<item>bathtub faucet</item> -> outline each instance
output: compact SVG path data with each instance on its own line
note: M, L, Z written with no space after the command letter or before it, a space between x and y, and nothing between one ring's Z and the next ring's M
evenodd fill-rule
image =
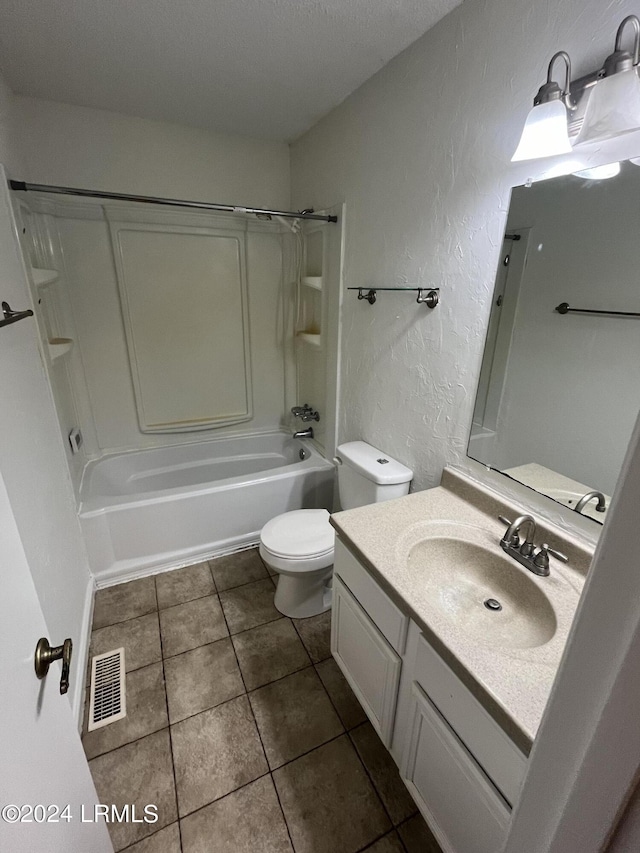
M295 439L306 438L314 439L314 432L312 427L308 427L307 429L294 432L292 437Z
M300 417L303 422L307 422L311 420L320 421L320 414L312 408L307 402L302 406L295 406L291 409L291 413L296 417Z

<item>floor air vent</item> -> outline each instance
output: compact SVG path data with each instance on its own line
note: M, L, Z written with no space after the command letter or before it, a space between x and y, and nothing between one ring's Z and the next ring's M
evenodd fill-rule
M124 647L93 657L92 663L88 730L91 731L121 719L126 716L125 671Z

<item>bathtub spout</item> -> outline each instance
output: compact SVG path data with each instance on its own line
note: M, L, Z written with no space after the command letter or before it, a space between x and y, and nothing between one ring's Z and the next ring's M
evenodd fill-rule
M292 438L308 438L313 439L314 435L313 428L309 426L307 429L294 432Z

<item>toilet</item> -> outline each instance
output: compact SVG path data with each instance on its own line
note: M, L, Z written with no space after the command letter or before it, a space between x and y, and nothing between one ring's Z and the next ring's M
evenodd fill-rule
M304 618L320 614L331 607L331 580L334 556L334 531L329 521L329 512L324 509L303 509L283 513L268 521L261 531L259 552L264 562L279 575L274 601L276 608L284 615L295 618ZM346 510L403 496L408 493L413 472L405 466L363 441L354 441L339 445L335 459L338 475L338 488L341 507Z

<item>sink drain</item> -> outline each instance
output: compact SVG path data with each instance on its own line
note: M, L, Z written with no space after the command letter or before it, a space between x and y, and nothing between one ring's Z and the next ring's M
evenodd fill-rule
M500 602L493 598L490 598L484 601L484 606L488 609L492 611L498 611L502 610L502 606Z

